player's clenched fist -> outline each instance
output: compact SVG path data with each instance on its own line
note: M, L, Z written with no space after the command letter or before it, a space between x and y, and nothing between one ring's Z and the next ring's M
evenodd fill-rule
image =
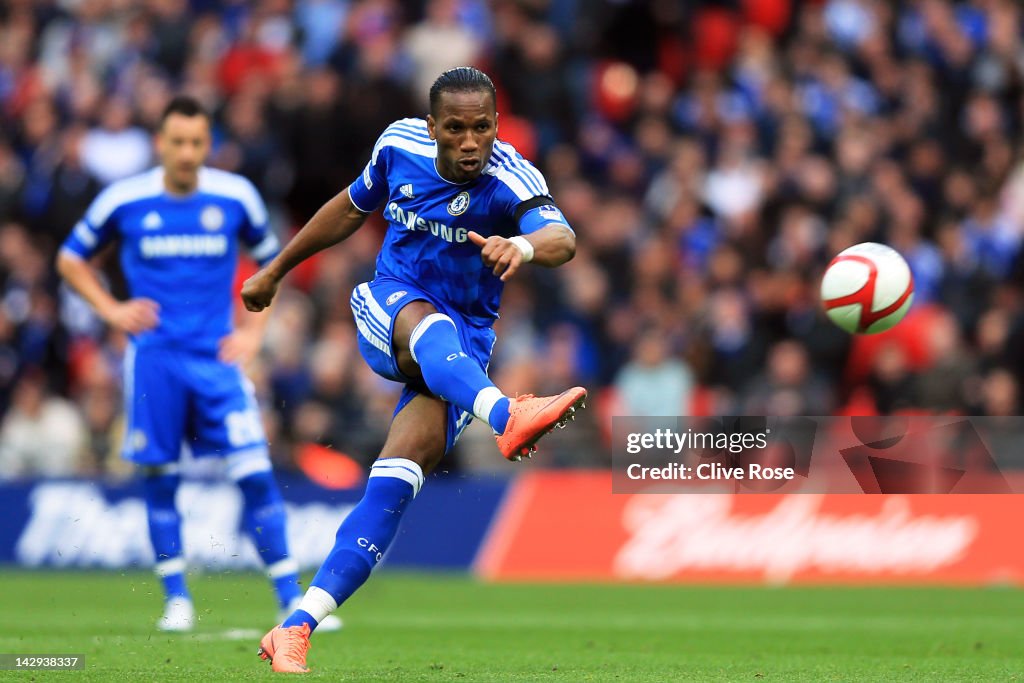
M493 274L506 282L518 269L521 264L529 260L524 252L523 248L512 239L508 239L500 236L491 236L486 238L474 231L469 231L468 236L471 242L481 248L481 257L485 265L493 269Z
M102 316L107 323L122 331L133 335L141 333L156 327L159 323L159 313L160 307L157 302L147 298L136 298L125 301L118 301L109 309L103 312Z
M279 283L278 279L265 269L259 271L244 282L241 291L241 297L247 310L254 312L259 312L269 306L276 293Z

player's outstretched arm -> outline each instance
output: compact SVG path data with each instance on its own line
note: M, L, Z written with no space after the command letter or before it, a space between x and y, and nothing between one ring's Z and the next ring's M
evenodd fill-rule
M143 298L136 298L125 301L118 301L105 289L91 265L83 259L63 248L57 257L57 270L70 286L88 302L102 319L110 325L129 334L137 334L153 328L159 323L159 304L151 299Z
M497 236L484 237L473 231L468 232L468 237L473 243L481 248L481 257L485 265L493 269L493 274L506 282L518 269L522 263L530 262L547 267L557 267L571 260L575 254L575 236L573 232L561 225L551 224L534 232L509 238Z
M269 306L283 277L294 267L316 253L344 240L361 227L367 215L354 206L346 188L321 207L316 213L274 259L262 269L244 282L241 293L242 300L249 311L258 312Z

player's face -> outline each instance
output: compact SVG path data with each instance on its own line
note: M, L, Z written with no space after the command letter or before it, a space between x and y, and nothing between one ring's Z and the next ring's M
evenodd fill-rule
M427 117L429 135L437 142L437 168L443 177L453 182L462 183L479 177L490 158L497 132L497 115L493 98L488 91L442 92L437 106L436 117L432 114Z
M204 116L189 116L173 113L167 117L157 135L157 148L165 174L165 182L172 191L183 193L191 192L198 185L198 171L204 162L209 151L211 143L211 135L208 119Z

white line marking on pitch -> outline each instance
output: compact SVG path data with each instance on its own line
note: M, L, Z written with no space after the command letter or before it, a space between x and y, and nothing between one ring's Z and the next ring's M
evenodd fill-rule
M92 641L97 644L109 643L111 640L126 641L150 640L155 637L166 637L173 640L186 640L196 642L207 642L257 640L266 632L260 630L235 628L213 633L176 633L164 632L121 634L105 634L92 637ZM12 640L7 638L0 638L0 643Z
M214 633L207 633L185 634L191 640L206 642L211 641L223 641L254 640L260 638L265 632L253 629L229 629L225 631Z

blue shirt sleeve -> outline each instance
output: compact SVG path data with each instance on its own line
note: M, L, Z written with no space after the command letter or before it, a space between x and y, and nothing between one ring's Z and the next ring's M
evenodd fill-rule
M573 232L571 227L560 210L553 204L542 204L542 205L531 208L524 212L519 220L518 226L522 234L527 234L538 231L540 229L553 224L562 226Z
M243 206L245 219L239 231L239 238L248 249L251 256L261 267L274 258L280 252L280 243L270 227L269 222L268 212L263 201L255 187L250 183L246 182L246 187L241 200Z
M349 187L349 196L356 208L364 213L372 213L389 194L387 180L387 156L389 147L383 146L379 140L374 149L372 157L364 169L363 173Z
M497 140L492 153L492 165L487 171L499 181L495 193L495 199L505 213L513 218L521 234L529 234L552 224L560 225L571 231L572 229L550 195L546 181L540 171L518 153L513 146Z
M62 249L72 253L80 258L87 259L117 237L116 209L117 205L112 202L112 192L108 189L98 195L89 207L82 219L78 221L62 245Z

